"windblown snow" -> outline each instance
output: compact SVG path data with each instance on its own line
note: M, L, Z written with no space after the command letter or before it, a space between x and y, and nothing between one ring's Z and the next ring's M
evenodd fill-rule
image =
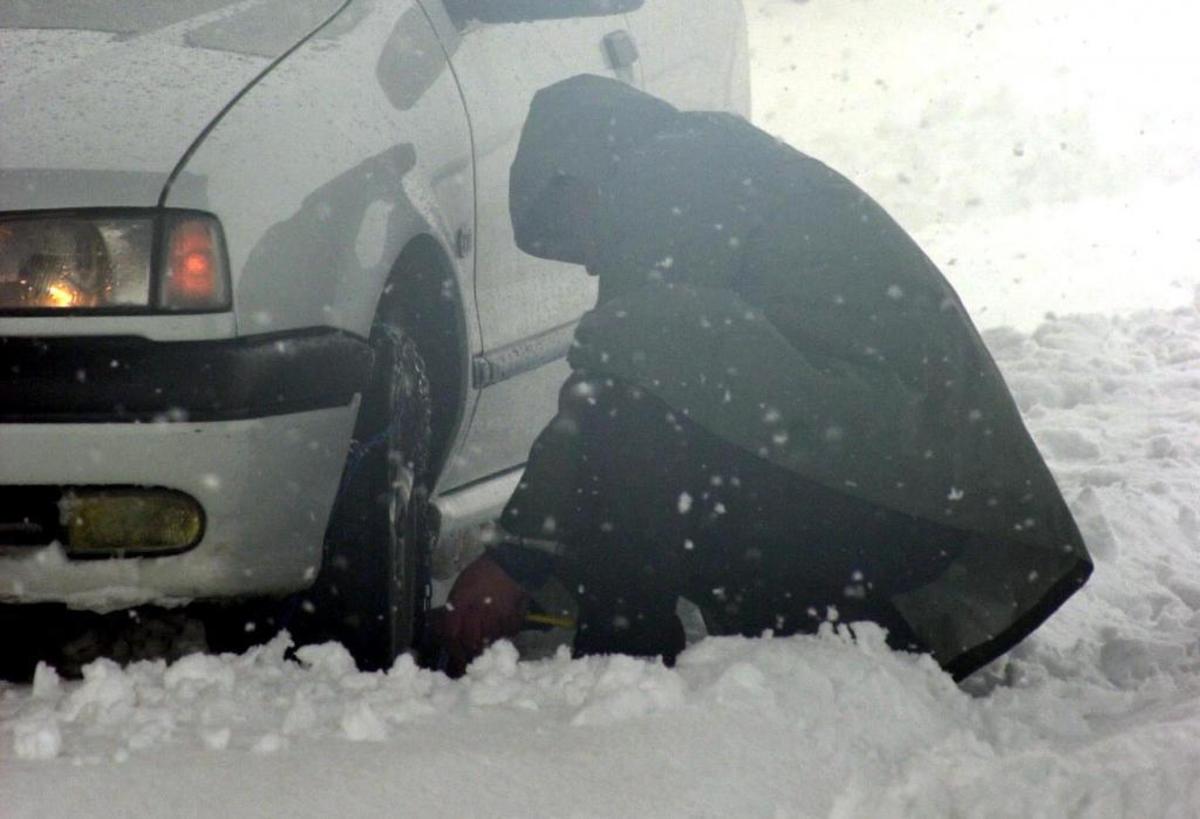
M359 673L339 645L303 648L297 662L285 661L286 636L241 656L192 655L176 662L92 663L81 681L65 681L43 667L31 686L0 685L0 815L7 816L736 816L740 817L1023 816L1182 817L1200 814L1200 296L1200 227L1179 205L1200 193L1199 105L1192 99L1197 77L1185 5L1158 0L1133 9L1068 0L1040 3L825 0L747 0L755 49L756 119L864 184L910 227L964 295L1083 531L1098 566L1090 583L1028 641L959 687L928 658L890 652L872 625L777 640L706 639L685 652L676 668L624 657L519 661L511 644L497 644L457 682L400 659L388 673Z

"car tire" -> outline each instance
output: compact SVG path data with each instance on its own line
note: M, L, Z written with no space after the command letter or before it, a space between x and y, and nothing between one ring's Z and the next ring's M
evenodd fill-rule
M296 630L301 641L336 639L347 648L363 670L388 669L397 655L409 649L419 635L429 598L428 557L429 536L427 524L431 429L431 398L429 381L423 360L413 341L393 323L379 323L372 329L371 344L376 357L371 382L363 395L351 449L326 535L324 560L315 585L304 597Z

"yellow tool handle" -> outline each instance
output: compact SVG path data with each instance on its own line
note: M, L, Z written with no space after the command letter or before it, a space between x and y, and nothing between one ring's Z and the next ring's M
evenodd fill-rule
M529 623L569 629L575 627L575 622L572 618L564 616L541 613L530 613L525 616L525 621Z

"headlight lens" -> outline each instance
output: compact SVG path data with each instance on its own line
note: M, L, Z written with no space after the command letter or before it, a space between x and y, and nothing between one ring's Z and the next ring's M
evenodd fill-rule
M229 309L230 289L220 228L214 217L190 212L160 211L144 215L53 215L35 214L0 218L0 311L207 311Z

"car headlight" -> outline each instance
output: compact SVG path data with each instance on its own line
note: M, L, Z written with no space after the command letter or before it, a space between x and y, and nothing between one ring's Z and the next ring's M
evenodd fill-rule
M0 311L33 312L83 311L92 312L200 312L226 310L230 308L230 283L220 224L210 215L188 211L159 210L150 212L40 213L0 216Z

